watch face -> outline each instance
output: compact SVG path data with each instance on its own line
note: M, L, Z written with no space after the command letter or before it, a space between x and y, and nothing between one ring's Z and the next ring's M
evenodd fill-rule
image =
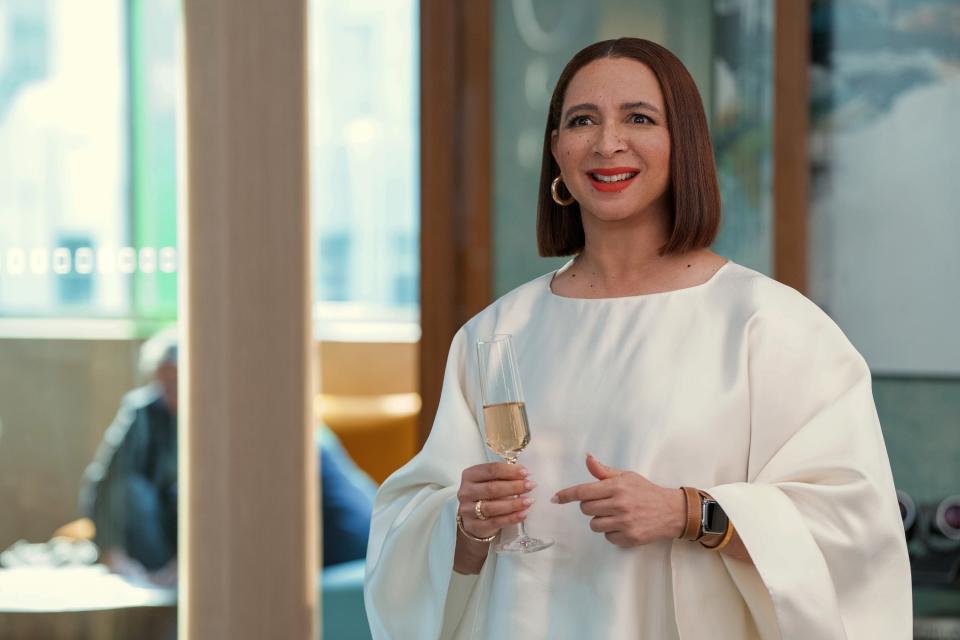
M717 502L713 500L704 500L701 522L704 534L722 534L726 532L728 524L728 519L725 513Z

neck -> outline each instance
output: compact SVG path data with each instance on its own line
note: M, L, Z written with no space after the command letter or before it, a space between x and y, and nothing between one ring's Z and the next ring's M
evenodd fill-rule
M659 249L668 241L669 231L667 223L668 216L662 211L614 221L605 221L588 214L582 215L585 239L585 247L576 259L583 269L588 269L604 282L643 276L655 272L670 260L670 256L660 256Z

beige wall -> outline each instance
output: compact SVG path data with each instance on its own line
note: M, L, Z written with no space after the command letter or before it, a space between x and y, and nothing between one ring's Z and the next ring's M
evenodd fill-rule
M348 342L318 342L316 355L320 363L319 385L325 394L350 395L371 395L416 392L418 388L418 342L383 342L371 343Z
M126 340L0 339L0 498L0 550L22 538L32 542L46 541L58 527L77 517L77 499L81 476L86 465L92 458L102 433L115 416L121 396L134 385L139 342Z

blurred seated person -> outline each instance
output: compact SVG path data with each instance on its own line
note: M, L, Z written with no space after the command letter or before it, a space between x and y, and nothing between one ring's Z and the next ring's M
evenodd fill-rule
M132 579L147 581L164 586L175 586L177 573L177 333L172 327L152 337L141 347L139 367L141 375L150 383L125 394L115 419L105 433L94 460L85 470L79 508L96 526L95 540L101 551L101 561L113 571ZM324 427L317 445L321 473L324 567L365 557L375 485L353 463L341 447L334 434Z

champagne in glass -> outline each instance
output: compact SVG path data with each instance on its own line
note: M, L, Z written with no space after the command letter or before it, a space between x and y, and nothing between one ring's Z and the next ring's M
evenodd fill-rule
M497 335L492 337L479 340L477 344L483 412L484 434L488 447L509 464L516 464L519 453L525 449L530 441L530 432L510 335ZM527 535L525 526L522 521L519 525L519 535L513 539L501 541L494 549L501 553L530 553L547 548L553 544L553 540L533 538Z
M483 411L487 445L498 455L511 463L516 463L518 454L526 448L530 440L530 434L524 402L506 402L498 404L484 406Z

